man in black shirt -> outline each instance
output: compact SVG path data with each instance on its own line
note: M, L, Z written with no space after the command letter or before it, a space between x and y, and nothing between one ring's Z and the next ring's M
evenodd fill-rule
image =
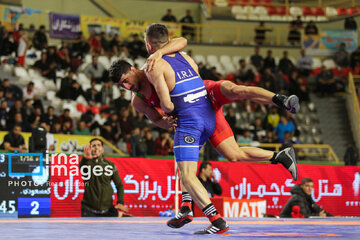
M168 22L177 22L176 17L172 14L172 10L170 9L168 9L167 12L167 14L162 17L161 21Z
M32 66L37 70L38 70L41 75L46 78L51 79L55 82L56 78L56 74L55 70L56 66L56 63L49 63L47 58L47 54L46 52L42 52L41 55L41 59L35 62L36 63Z
M38 31L34 34L33 41L33 46L38 50L44 50L42 49L47 48L47 44L48 42L47 37L45 33L45 26L43 25L41 25Z
M4 137L4 140L2 145L4 150L13 152L15 151L19 151L17 152L21 153L27 152L27 147L26 149L25 141L22 135L21 134L21 125L14 125L13 130Z
M193 40L195 34L194 33L194 28L188 25L183 25L182 28L182 35L183 37L190 36L191 39ZM186 16L182 17L180 21L182 23L188 24L192 24L195 23L195 22L191 14L191 10L186 10Z
M209 195L209 197L213 197L215 195L213 194L220 195L222 194L222 189L220 185L217 181L214 173L212 170L212 166L210 162L206 161L205 161L201 163L199 170L198 178L207 191Z

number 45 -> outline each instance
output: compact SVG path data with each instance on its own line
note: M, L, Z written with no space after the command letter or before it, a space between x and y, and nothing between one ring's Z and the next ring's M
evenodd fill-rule
M15 206L15 200L9 200L8 204L9 210L8 212L8 210L6 204L7 206L7 201L5 200L1 202L0 207L0 211L4 213L14 213L16 209Z

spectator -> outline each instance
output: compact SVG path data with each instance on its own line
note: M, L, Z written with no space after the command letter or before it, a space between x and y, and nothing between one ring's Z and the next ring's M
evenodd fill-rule
M90 46L88 42L84 36L83 36L82 32L79 32L77 39L75 39L72 41L72 45L73 57L78 58L76 57L80 57L82 59L86 53L87 54L90 50Z
M349 54L345 49L345 43L341 43L339 46L339 50L334 53L333 58L336 64L340 67L348 67L349 65Z
M344 24L344 28L345 30L356 31L357 29L357 24L353 17L352 16L347 18L346 17Z
M300 43L301 35L300 31L303 27L303 23L302 23L300 15L299 17L298 15L297 19L291 22L289 28L290 30L288 36L288 41L293 45L298 44Z
M272 31L272 28L265 27L265 25L263 21L261 21L259 25L260 26L255 27L255 43L259 45L261 45L265 42L266 36L266 31Z
M130 103L130 101L125 98L126 91L123 89L121 89L120 92L120 97L116 99L113 101L113 105L117 113L118 112L120 112L118 111L124 108L128 108Z
M256 75L258 75L258 73L256 69L253 65L249 64L246 64L244 59L240 59L239 61L239 65L240 67L238 73L237 77L236 75L236 80L243 83L246 82L253 82Z
M69 120L64 120L61 127L61 133L64 134L73 134L73 132L71 126L72 122Z
M78 84L74 78L74 72L70 71L69 71L68 76L62 79L61 82L61 86L59 91L57 94L58 97L62 99L69 100L76 100L80 95L84 95L84 93L79 83Z
M58 122L56 122L56 124L55 122L53 126L52 124L51 133L56 134L62 134L61 129L61 124Z
M120 117L119 121L121 130L121 134L122 132L123 136L125 136L131 133L131 132L133 128L133 122L130 116L129 109L124 109L120 111Z
M276 74L274 76L274 92L279 93L286 95L288 95L288 87L289 89L288 83L286 79L288 79L287 75L286 78L281 70L278 70Z
M37 100L37 94L38 94L36 89L34 87L34 82L29 82L27 86L23 90L23 99L24 101L28 99L33 100L33 101Z
M211 163L207 161L203 161L200 166L199 169L198 179L207 191L209 195L209 197L214 197L214 195L219 195L219 197L222 193L222 189L216 178L216 176L212 169L212 167Z
M251 64L256 67L256 68L258 72L262 69L263 65L263 58L259 53L259 47L254 47L255 51L254 55L251 56L250 59Z
M82 217L121 217L123 214L117 211L128 211L129 209L124 206L124 188L116 166L113 162L105 159L103 155L104 149L102 140L95 138L90 141L90 146L84 146L84 157L80 160L79 168L87 167L89 170L82 176L85 182L85 189L82 201L81 202L81 213ZM117 204L113 207L113 189L110 182L113 181L117 190ZM103 170L101 175L96 174L92 174L95 168ZM99 193L101 193L101 198L99 198ZM104 171L108 169L111 171ZM110 177L108 173L111 173Z
M149 55L148 54L146 50L145 43L139 39L139 35L138 34L134 34L132 35L133 39L131 42L129 42L127 47L131 58L134 59L138 58L139 56L145 58Z
M295 95L299 97L300 101L309 102L310 100L308 87L307 86L305 77L301 76L298 76L298 75L297 71L293 71L291 74L290 81L289 93L292 95Z
M154 142L153 137L151 131L146 131L145 134L145 141L147 148L146 156L147 155L155 155L155 140Z
M102 53L102 48L99 34L98 34L94 31L93 31L89 39L90 50L90 54L97 55L103 54Z
M350 65L353 70L355 70L356 67L360 66L360 45L356 50L351 53L350 58Z
M283 53L283 58L281 59L280 60L278 68L282 71L282 73L289 76L290 72L293 70L294 66L294 65L290 59L288 57L288 53L289 52L285 51Z
M108 113L107 115L106 109L102 109L100 112L100 114L95 115L95 116L92 122L90 129L92 133L92 135L100 135L103 124L106 122Z
M103 80L104 75L105 71L105 67L100 63L98 61L98 57L97 55L93 55L92 58L92 63L89 63L85 69L84 68L84 72L86 75L90 80L94 80L98 83L101 83Z
M51 152L55 151L55 143L54 136L51 132L50 134L50 126L45 122L41 122L40 125L42 127L45 129L46 129L46 138L47 144L46 151L47 149L50 153Z
M155 142L155 155L161 155L163 156L170 155L169 153L173 147L173 139L171 139L169 132L164 131L164 132L161 133L159 137Z
M270 68L265 68L263 75L261 76L261 80L260 85L261 87L272 92L276 91L275 90L275 79L273 73L272 73Z
M232 107L228 107L230 108L227 108L227 112L225 118L229 125L235 135L236 135L237 130L236 127L236 122L237 122L234 110Z
M284 141L285 136L285 132L289 132L291 135L291 137L293 137L295 129L295 127L293 123L289 121L285 115L281 115L279 124L278 124L274 130L280 143L283 143Z
M137 127L135 127L132 132L131 136L129 140L131 147L130 156L137 157L145 157L147 152L147 146L143 135L144 133L140 131L141 130Z
M34 48L41 51L42 50L47 48L48 46L48 41L47 37L45 33L45 27L46 26L42 25L38 28L40 29L36 32L35 33L33 39L33 44Z
M111 131L110 138L111 142L116 143L118 142L121 136L121 129L119 121L118 116L116 113L112 113L105 123L105 125L107 125L111 127Z
M305 35L318 35L318 29L314 22L312 21L310 21L305 28Z
M343 160L345 164L345 166L357 166L357 164L359 161L359 153L357 148L355 144L350 144L347 148L345 153L344 156Z
M95 86L96 86L96 82L97 81L93 80L91 82L91 87L85 91L84 96L90 106L95 105L98 103L101 103L102 98L101 97L101 92L98 92Z
M5 31L4 33L4 37L2 40L1 56L8 56L10 55L17 50L17 46L16 41L15 41L13 32L9 32Z
M35 62L36 63L32 66L40 73L40 75L48 79L52 79L55 83L56 79L56 71L55 73L56 64L55 62L49 63L48 59L47 54L46 52L42 52L41 55L41 59Z
M194 32L194 28L189 24L194 24L195 22L192 16L191 11L192 10L186 10L186 16L185 16L182 18L180 20L181 23L184 23L184 25L182 25L182 36L185 37L189 36L191 40L194 40L194 36L195 36Z
M76 128L75 129L73 133L75 135L83 135L87 136L91 135L91 134L87 126L86 125L85 121L79 121Z
M243 133L244 134L240 136L238 140L239 143L246 144L250 144L252 141L251 134L250 130L246 129Z
M124 44L119 38L118 34L115 34L113 38L110 42L110 49L112 50L113 54L113 55L120 56L120 55L124 57L129 57L129 53L127 48L126 48Z
M9 132L14 127L12 126L17 125L21 126L22 131L25 132L31 132L31 126L29 125L29 121L24 120L21 113L19 112L18 112L14 114L14 118L13 119L9 119L9 122L7 124Z
M42 116L41 120L42 122L46 122L49 126L53 126L54 124L59 122L58 115L57 117L54 113L54 108L55 107L49 106L47 110L47 113L43 115Z
M327 70L325 66L322 66L321 71L321 72L316 78L316 92L317 92L321 95L319 96L323 96L326 94L332 95L335 92L336 88L336 80L331 70Z
M298 60L297 63L297 67L302 76L308 77L311 71L312 65L313 65L313 61L311 57L305 54L305 50L303 49L301 49L300 54L301 52L301 56Z
M115 94L114 92L115 90L114 89L113 82L111 80L107 79L103 85L102 89L101 90L101 101L102 105L104 105L108 106L112 103L114 94Z
M215 66L214 66L210 68L210 70L208 78L209 80L218 81L224 78L222 76L221 74L217 72L217 70Z
M177 22L176 17L172 14L172 10L171 9L167 9L167 11L166 15L164 15L161 20L161 21L168 22Z
M2 83L0 90L1 88L4 92L5 97L7 94L7 92L11 92L13 96L14 99L17 99L22 100L23 96L23 92L19 87L14 84L11 84L9 80L10 79L5 78ZM8 104L9 106L11 105L9 104Z
M257 117L258 118L255 118L254 122L250 128L253 136L253 140L258 141L260 142L266 135L266 131L264 130L261 118Z
M313 190L314 185L312 179L308 178L303 178L300 185L295 185L290 191L292 196L286 204L281 213L280 212L280 217L289 218L301 218L313 216L319 216L321 217L332 216L331 214L325 211L316 204L312 198L311 194Z
M149 125L148 124L145 120L145 117L143 113L138 112L136 117L133 120L133 126L134 128L139 127L137 128L142 129Z
M28 28L27 33L28 39L30 43L30 47L32 46L34 37L35 35L36 30L35 29L35 25L31 23L29 26L29 30ZM1 22L0 24L1 26Z
M20 153L28 152L27 151L27 150L24 138L23 137L21 134L21 125L15 124L13 127L11 132L6 135L5 136L2 145L2 149L12 152L17 151Z
M22 68L25 64L25 58L27 50L30 46L30 42L27 37L25 32L23 29L19 29L19 35L20 39L19 39L17 52L18 60L17 62L18 66L22 66Z
M107 39L105 32L101 32L100 37L100 41L102 49L102 51L105 55L110 56L111 49L110 44L110 43Z
M280 120L280 117L278 113L278 108L275 106L271 106L270 111L267 115L265 119L265 128L268 129L275 129L275 128L278 124Z
M66 45L64 41L63 44L63 45L57 53L57 61L60 68L65 70L69 68L71 64L71 59L69 49Z
M264 143L278 143L278 139L277 141L276 136L273 131L268 130L267 132L266 130L266 135L261 142Z
M9 121L9 109L7 105L7 101L6 100L2 100L1 102L0 109L0 130L3 131L7 131L8 129L7 124Z
M73 129L73 120L70 116L70 110L66 108L66 109L63 110L63 114L58 117L60 124L63 126L66 121L70 122L70 131L74 130Z
M267 56L264 60L263 69L270 68L272 72L274 72L276 67L275 62L275 60L272 54L272 51L270 50L267 51Z
M19 113L23 116L21 117L26 120L28 116L29 116L33 113L32 112L28 115L27 115L23 106L23 102L20 100L16 100L14 104L11 108L9 112L9 116L8 117L10 121L14 121L15 115L17 113ZM7 104L6 105L7 107Z

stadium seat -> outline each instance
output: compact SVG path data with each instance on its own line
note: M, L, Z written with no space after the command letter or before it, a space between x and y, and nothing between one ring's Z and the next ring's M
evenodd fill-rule
M231 6L231 11L232 15L235 15L244 13L245 10L244 9L242 6L233 6L232 8Z
M267 14L263 14L265 15L259 15L258 18L260 21L269 21L271 19L269 15Z
M134 61L134 63L138 65L139 69L140 69L145 65L146 61L146 59L144 58L136 58Z
M314 15L319 16L325 16L325 12L323 8L317 7L319 8L315 8L314 11Z
M302 11L300 7L290 7L290 14L296 16L302 16Z
M232 61L230 56L226 55L221 55L219 59L221 64L225 65L226 64L232 64Z
M48 91L47 90L46 95L47 100L51 101L55 98L56 94L56 92L54 91Z
M218 59L216 55L208 55L207 58L207 63L210 65L214 65L219 64L219 63Z
M227 7L228 6L228 2L225 0L215 0L214 2L215 6L220 7Z
M258 6L262 4L261 1L262 0L252 0L252 5L254 6Z
M91 54L87 54L85 57L85 59L84 63L88 63L87 64L92 62L92 55Z
M321 68L322 66L322 64L320 58L315 57L311 58L313 59L313 63L312 68L313 69Z
M31 78L28 73L26 69L22 67L15 67L14 70L15 76L19 77L21 81L26 83L31 81Z
M337 10L337 14L340 16L344 16L348 15L348 12L346 8L338 8Z
M327 7L325 8L326 16L329 17L333 17L338 15L336 8L332 7Z
M92 106L91 107L90 105L89 110L95 115L100 113L100 108L98 106L94 105Z
M236 14L235 17L236 20L244 20L248 19L247 14Z
M88 109L86 105L79 103L77 105L77 110L82 113L88 112L87 111Z
M325 69L332 69L337 67L333 59L327 59L323 61L323 65L327 68Z
M306 22L315 21L313 22L317 21L317 17L312 15L308 15L310 16L306 16L303 18L305 22Z
M358 14L360 13L360 10L359 9L355 7L352 7L348 9L348 13L349 15Z
M316 21L320 22L327 21L328 21L328 18L325 16L317 16L316 19Z
M276 7L272 6L268 6L270 7L267 7L267 11L268 15L274 15L278 14Z
M204 56L199 54L196 55L195 54L193 58L198 65L201 61L204 65L205 64L207 63L207 62Z
M286 7L279 7L277 10L277 14L280 15L286 15Z
M102 64L106 69L109 69L110 67L110 62L108 57L104 56L99 56L98 58L98 62Z
M253 14L249 14L249 15L248 19L250 20L257 21L255 20L260 20L258 15Z
M273 15L269 17L271 18L270 19L273 21L283 21L283 17L279 15Z
M233 56L232 59L233 63L236 68L238 68L239 64L239 60L243 58L240 56Z
M268 12L267 14L267 9L265 7L261 6L257 6L257 8L256 6L253 13L262 16L260 15L264 15L267 16Z
M304 16L309 16L313 15L313 12L311 8L309 7L304 7L302 10L303 17Z

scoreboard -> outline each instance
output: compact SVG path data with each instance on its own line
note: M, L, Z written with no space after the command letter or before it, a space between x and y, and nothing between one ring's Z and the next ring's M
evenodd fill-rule
M46 164L43 160L43 153L19 153L1 154L0 152L0 217L12 218L23 217L50 217L50 192L51 188L50 183L50 173L49 175L50 164Z

